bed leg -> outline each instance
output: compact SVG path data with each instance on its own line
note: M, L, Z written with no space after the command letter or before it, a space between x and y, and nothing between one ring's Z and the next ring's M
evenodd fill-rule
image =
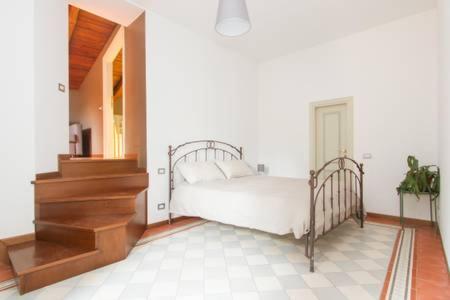
M310 268L310 272L314 272L314 250L315 236L316 238L315 231L315 190L316 184L315 171L311 169L310 174L309 184L310 186L310 228L309 235L308 233L309 238L310 250L309 248Z
M305 256L309 258L309 250L308 252L309 248L309 231L306 235L305 248Z
M314 240L312 237L311 242L310 257L309 256L310 260L310 272L315 272L314 259Z
M364 174L363 169L363 165L361 162L360 167L360 216L361 222L360 227L363 228L364 228L364 212L363 191L363 176Z

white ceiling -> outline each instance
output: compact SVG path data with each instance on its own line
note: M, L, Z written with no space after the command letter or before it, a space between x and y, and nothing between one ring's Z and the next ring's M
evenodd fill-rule
M357 32L403 17L421 12L432 8L436 6L435 0L247 0L249 12L252 23L252 30L247 35L237 38L225 38L215 33L214 29L218 0L127 0L131 2L138 2L151 9L156 13L193 30L210 38L226 47L234 49L249 57L253 57L257 60L265 60L342 37Z

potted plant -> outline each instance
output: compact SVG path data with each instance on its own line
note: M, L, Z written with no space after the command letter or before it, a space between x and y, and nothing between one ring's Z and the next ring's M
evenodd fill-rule
M419 162L414 156L410 155L407 159L409 170L406 174L405 178L397 188L397 193L410 193L415 194L418 199L421 193L426 193L431 194L438 195L440 191L440 171L438 166L434 165L419 166Z
M409 169L404 180L400 184L397 188L397 191L400 196L400 221L403 228L404 224L404 194L415 194L415 195L419 201L421 195L426 196L430 202L430 220L434 225L432 206L432 202L434 202L434 216L436 221L437 213L437 206L435 201L438 197L440 192L440 170L438 166L434 165L419 166L419 162L415 157L410 155L407 159Z

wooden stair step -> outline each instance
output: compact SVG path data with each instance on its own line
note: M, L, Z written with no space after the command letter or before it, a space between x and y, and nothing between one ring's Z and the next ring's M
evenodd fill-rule
M74 202L96 201L105 200L119 200L133 198L137 196L138 194L147 190L147 187L140 187L136 188L127 188L121 189L114 191L101 191L89 193L85 193L77 195L54 198L41 199L39 202L41 204L51 203Z
M62 228L73 229L87 231L91 231L96 232L115 228L125 226L132 220L135 214L110 215L88 216L77 217L49 218L35 220L35 225L41 225L52 226Z
M95 158L71 158L64 160L60 160L59 164L60 172L62 177L76 177L97 175L108 174L117 174L130 173L138 171L138 163L136 158L111 159Z
M39 180L34 181L35 187L35 198L36 202L47 199L52 199L77 196L81 193L88 194L111 192L117 192L126 189L148 188L149 178L148 173L142 172L135 172L137 173L94 176L68 178L62 178Z
M41 270L64 263L75 261L79 259L98 254L99 250L89 250L73 247L69 247L56 243L37 240L8 247L8 252L12 265L17 276L20 276Z

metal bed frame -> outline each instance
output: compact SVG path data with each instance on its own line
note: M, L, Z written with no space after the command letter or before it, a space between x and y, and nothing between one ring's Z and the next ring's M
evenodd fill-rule
M359 218L361 229L364 225L363 184L363 165L348 157L338 157L324 164L322 168L317 171L311 170L309 179L310 193L310 229L306 235L305 256L309 258L310 262L310 271L314 272L316 228L316 215L320 213L324 214L324 222L322 230L322 235L326 234L353 216ZM175 186L175 167L180 162L197 161L208 161L208 159L223 160L243 159L243 148L234 146L228 143L214 140L198 140L181 144L175 147L170 144L168 153L169 159L169 225L172 221L172 213L170 213L170 204ZM331 218L331 224L326 224L326 202L330 200ZM337 185L338 208L334 207L334 199L335 185ZM317 201L322 201L322 212L316 210ZM344 217L341 217L342 208L341 203L341 199L344 203ZM343 182L344 196L341 196L341 182ZM334 215L335 210L339 210L337 221ZM347 206L350 205L350 213L348 213ZM346 196L349 188L349 198ZM327 190L331 193L327 196Z

